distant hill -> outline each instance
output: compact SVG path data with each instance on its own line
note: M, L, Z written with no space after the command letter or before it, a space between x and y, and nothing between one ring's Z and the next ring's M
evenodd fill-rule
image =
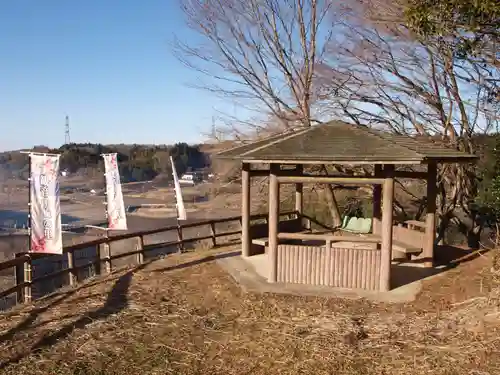
M59 148L54 149L44 146L36 146L31 151L61 154L61 170L66 170L70 173L84 176L93 175L104 170L101 154L106 153L117 153L121 175L124 182L151 180L160 174L171 175L170 155L173 157L178 173L181 174L189 170L194 170L208 167L211 165L209 153L201 151L201 145L189 145L185 143L178 143L174 145L141 145L137 144L129 145L125 144L107 145L87 143L63 145ZM0 153L0 181L11 178L28 179L28 156L17 151Z
M239 143L232 141L226 141L219 143L209 143L190 145L183 143L167 145L117 144L107 145L91 143L68 144L55 149L44 146L35 146L32 151L61 154L61 169L80 176L94 176L104 170L101 154L117 152L121 175L124 182L151 180L157 177L163 178L171 176L170 155L173 156L178 173L182 174L190 170L209 168L224 179L232 179L239 174L239 163L228 161L212 161L213 154L235 146ZM28 156L17 151L0 152L0 182L10 179L28 179ZM478 165L480 170L488 169L494 157L493 152L498 134L490 134L486 135L477 135L474 140L477 146L477 153L482 157Z

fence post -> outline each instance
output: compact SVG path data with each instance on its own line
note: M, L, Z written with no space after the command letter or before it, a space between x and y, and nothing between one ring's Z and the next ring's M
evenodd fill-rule
M70 286L73 286L76 282L76 274L74 268L75 267L74 260L74 255L73 251L69 251L67 252L68 272L68 281Z
M217 245L216 232L215 227L215 223L211 221L210 226L212 239L212 243L213 247L216 247Z
M100 245L95 245L96 254L95 267L95 274L97 275L101 275L101 249Z
M32 260L30 255L28 255L28 259L24 262L23 266L24 282L28 283L24 288L24 293L23 295L24 303L30 303L32 300Z
M24 278L24 263L15 266L15 279L16 285L20 285L24 283L25 279ZM24 288L20 288L16 293L16 299L18 304L24 303ZM24 254L20 254L18 253L14 255L17 259L18 258L25 255Z
M142 264L144 261L144 240L143 236L138 236L137 239L136 250L141 252L138 252L137 255L137 262L138 264Z
M112 267L111 262L111 258L110 260L111 254L110 247L109 243L102 243L100 246L103 251L104 249L104 253L103 262L105 267L105 273L111 273ZM101 250L100 253L102 253Z
M183 243L183 239L182 226L178 224L177 226L177 230L178 248L179 252L182 252L184 249Z

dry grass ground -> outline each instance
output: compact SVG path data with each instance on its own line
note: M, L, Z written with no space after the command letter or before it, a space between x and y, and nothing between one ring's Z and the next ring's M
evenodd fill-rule
M427 281L418 302L402 305L373 304L362 300L347 300L244 294L219 267L213 259L226 249L170 256L135 269L117 272L105 279L94 281L52 296L33 305L0 316L0 372L7 374L234 374L420 374L500 374L500 334L497 308L499 301L496 282L490 271L491 254L461 265L443 276Z

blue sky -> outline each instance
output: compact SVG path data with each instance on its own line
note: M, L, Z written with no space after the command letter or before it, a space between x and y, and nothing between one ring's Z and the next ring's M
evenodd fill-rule
M0 126L3 131L0 140L0 151L41 145L58 146L64 142L64 124L66 114L70 117L72 142L131 143L170 143L180 141L194 142L203 139L201 132L210 129L212 115L218 110L226 110L223 103L204 92L187 87L186 83L195 79L192 72L180 64L173 55L171 44L174 34L186 40L194 37L185 26L177 0L16 0L2 2L0 13Z

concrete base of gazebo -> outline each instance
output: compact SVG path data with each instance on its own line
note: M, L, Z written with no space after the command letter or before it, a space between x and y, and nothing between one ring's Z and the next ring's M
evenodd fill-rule
M286 294L301 296L314 296L330 298L365 299L378 302L397 303L404 303L414 301L422 288L422 281L439 275L445 270L415 267L408 265L403 265L393 262L391 268L393 287L388 291L372 291L361 289L338 288L322 285L314 285L294 283L269 283L267 279L269 272L269 264L266 253L249 257L234 256L221 258L216 261L224 270L228 272L242 289L247 292Z

